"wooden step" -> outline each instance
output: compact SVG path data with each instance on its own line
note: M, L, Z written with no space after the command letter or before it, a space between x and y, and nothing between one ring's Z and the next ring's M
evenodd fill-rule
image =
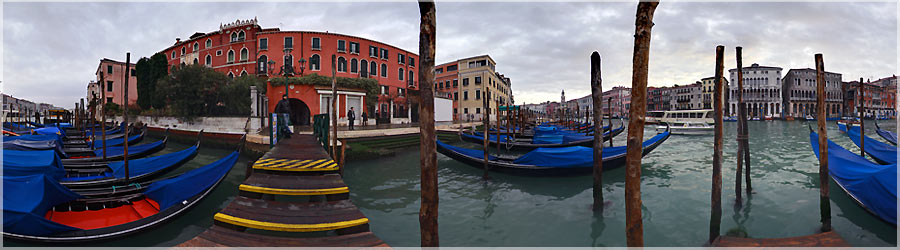
M849 247L850 245L846 242L837 234L833 231L820 233L810 235L786 238L741 238L726 236L719 236L711 245L715 247Z
M238 196L228 206L213 217L216 221L242 227L273 231L296 232L310 232L335 230L365 225L367 226L368 220L349 200L340 200L336 201L303 203L293 202L282 202L248 198L249 197Z
M300 238L271 236L241 232L214 225L193 239L176 246L179 247L277 247L281 246L302 247L357 247L361 248L376 247L390 247L371 232L366 232L344 235L321 237L316 237Z
M253 163L253 169L267 170L272 171L337 171L338 169L337 163L330 159L326 158L301 160L296 159L274 158L262 158Z
M344 183L340 175L336 174L331 174L308 176L270 174L258 172L254 173L239 186L239 190L257 193L283 195L327 195L334 194L349 193L349 189Z

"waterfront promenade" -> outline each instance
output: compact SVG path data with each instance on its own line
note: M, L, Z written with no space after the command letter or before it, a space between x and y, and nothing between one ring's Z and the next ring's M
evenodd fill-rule
M249 167L246 178L239 186L239 194L222 210L214 215L214 225L196 237L181 244L177 247L278 247L282 246L303 247L388 247L385 243L369 231L368 220L349 199L349 189L344 183L338 165L326 152L313 135L297 135L283 140ZM280 236L272 236L273 231ZM315 235L300 235L309 233Z

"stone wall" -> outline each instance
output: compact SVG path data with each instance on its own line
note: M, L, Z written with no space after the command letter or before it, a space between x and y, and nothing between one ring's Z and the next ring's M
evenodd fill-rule
M158 128L163 129L170 128L174 130L188 131L197 132L203 129L205 133L238 134L253 133L259 131L263 122L260 117L198 117L191 121L184 120L174 117L138 116L135 118L133 117L129 119L129 123L141 122L152 128ZM122 121L122 116L118 116L114 119L118 122Z

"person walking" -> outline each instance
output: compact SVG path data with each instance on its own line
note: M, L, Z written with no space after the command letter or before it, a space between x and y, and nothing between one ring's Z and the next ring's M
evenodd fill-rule
M350 109L347 114L347 115L349 122L349 130L354 130L354 121L356 117L355 116L354 107L350 107Z
M288 118L292 112L290 107L290 103L288 99L288 95L284 94L281 100L277 103L274 111L279 114L278 116L279 124L278 128L277 128L279 132L284 134L286 138L290 138L292 133L287 124L290 119L281 119L285 115L281 115L286 113Z
M368 115L364 110L361 115L362 117L362 126L366 126L368 125L367 123L368 119Z

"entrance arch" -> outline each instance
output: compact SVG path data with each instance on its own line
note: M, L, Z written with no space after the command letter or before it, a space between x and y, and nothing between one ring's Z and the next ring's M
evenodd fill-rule
M291 117L292 124L299 125L310 125L310 109L306 103L299 99L293 98L289 98L290 106L292 112Z

